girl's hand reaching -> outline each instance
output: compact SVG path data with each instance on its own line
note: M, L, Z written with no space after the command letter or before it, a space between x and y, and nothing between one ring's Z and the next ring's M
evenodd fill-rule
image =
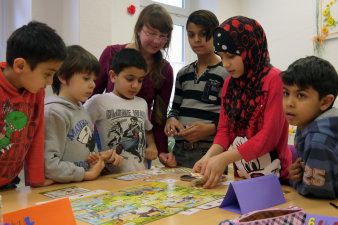
M203 177L202 182L205 182L203 188L213 188L221 181L221 177L229 163L235 162L243 158L242 157L237 148L232 146L226 151L222 152L224 149L221 145L213 144L206 154L198 161L196 163L193 168L192 172L197 172L204 176Z
M221 181L221 177L223 174L225 170L227 165L224 161L222 154L220 154L210 158L205 161L204 162L201 168L201 172L199 172L203 175L203 179L206 183L202 186L205 188L214 188Z
M193 173L201 173L203 165L204 165L209 157L206 156L208 155L204 155L201 159L196 162L193 167L192 170Z

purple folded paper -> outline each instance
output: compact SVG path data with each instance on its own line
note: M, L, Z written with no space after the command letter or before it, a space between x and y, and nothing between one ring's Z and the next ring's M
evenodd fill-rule
M282 189L277 176L274 174L233 182L230 184L228 190L222 203L219 208L240 214L244 214L252 211L272 207L281 204L285 203L285 200Z
M338 225L338 217L324 216L325 215L309 214L307 212L305 224L320 225Z

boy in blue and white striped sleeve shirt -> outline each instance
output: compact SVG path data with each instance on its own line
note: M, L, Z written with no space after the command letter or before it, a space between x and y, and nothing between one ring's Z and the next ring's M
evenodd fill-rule
M332 107L336 98L338 91L338 76L336 71L332 65L327 61L314 56L311 56L297 60L291 64L286 71L282 72L282 77L284 84L284 90L283 105L287 120L290 124L298 126L298 130L295 141L296 147L299 157L289 168L289 172L291 180L291 184L300 194L313 197L334 199L338 197L338 109Z

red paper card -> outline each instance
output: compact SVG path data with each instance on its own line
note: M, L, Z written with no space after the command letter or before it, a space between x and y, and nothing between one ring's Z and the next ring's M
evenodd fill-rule
M12 212L4 214L4 225L33 225L33 224L37 225L41 224L56 225L61 225L59 224L68 225L76 225L76 223L72 210L70 202L68 198L63 198L55 200L42 204L26 208Z

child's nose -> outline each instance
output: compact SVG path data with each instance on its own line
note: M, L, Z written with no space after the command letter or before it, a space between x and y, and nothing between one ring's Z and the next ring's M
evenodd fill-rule
M201 39L199 35L195 35L194 37L194 41L197 42L199 42Z
M46 81L46 86L52 85L53 83L53 76L49 77L48 77Z
M224 68L227 69L230 67L230 63L224 60L223 61L222 63Z
M96 84L95 85L95 81L91 81L90 84L90 88L95 88Z
M132 81L132 88L137 88L138 86L138 81L134 81L133 83Z
M290 107L294 106L294 99L293 98L289 96L290 97L286 98L286 105Z

